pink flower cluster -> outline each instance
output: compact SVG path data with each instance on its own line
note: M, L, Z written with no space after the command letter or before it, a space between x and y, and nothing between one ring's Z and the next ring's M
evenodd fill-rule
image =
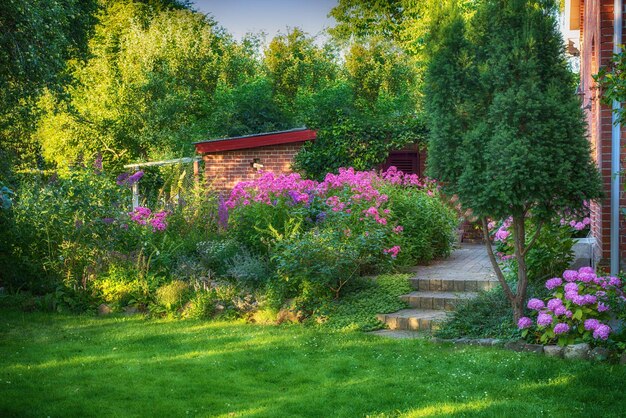
M384 253L387 254L391 255L392 258L396 258L398 255L401 249L400 246L396 245L388 249L383 250Z
M230 209L234 208L239 205L248 205L252 202L260 202L270 205L274 205L276 197L290 197L296 203L307 202L318 186L317 182L310 180L304 180L298 173L284 174L276 176L270 172L263 172L260 177L254 180L250 181L239 182L233 189L228 200L225 202L225 206Z
M167 227L167 221L166 219L168 215L168 211L153 212L148 208L139 206L133 212L129 213L129 215L132 221L140 225L150 225L153 231L164 231Z
M537 313L536 325L542 330L553 324L552 332L556 335L566 334L572 331L579 332L583 329L595 339L607 340L611 332L611 328L607 325L602 323L600 319L609 320L606 312L610 310L609 297L610 293L625 299L622 287L622 281L616 277L599 277L591 267L583 267L578 270L566 270L561 277L549 278L545 284L546 288L553 291L553 297L545 303L541 300L535 298L528 300L527 308ZM533 323L532 318L522 317L518 322L518 328L525 329L532 327Z

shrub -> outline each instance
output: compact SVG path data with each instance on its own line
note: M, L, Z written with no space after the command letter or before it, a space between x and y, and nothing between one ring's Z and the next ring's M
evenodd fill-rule
M172 312L182 307L190 298L190 289L188 284L179 280L174 280L158 288L155 295L156 302L158 306L165 308L167 312Z
M239 252L236 256L226 261L227 269L227 275L232 278L243 287L249 289L254 289L258 288L267 281L270 275L270 270L267 262L259 256L256 256L244 249Z
M526 256L526 263L529 282L541 284L548 278L558 275L563 271L568 268L573 260L573 249L574 241L572 237L577 229L566 222L548 223L543 226L533 246ZM511 229L511 222L509 218L499 223L499 227L495 229L496 223L491 223L492 229L492 235L497 245L497 255L508 264L513 272L517 272L517 265L514 255L513 235ZM526 226L528 234L533 235L536 229L533 222L528 221Z
M197 244L197 252L202 266L217 276L225 276L228 271L228 266L227 261L233 258L240 250L240 246L235 240L228 239L205 241Z
M217 297L216 292L212 290L208 291L203 291L195 293L183 310L181 316L182 318L197 319L207 319L212 317L215 313L215 308Z
M598 277L591 267L583 267L577 271L567 269L561 277L551 278L545 282L545 287L552 292L552 298L548 300L534 298L529 300L527 306L535 320L528 317L521 317L517 325L522 331L523 336L544 344L556 342L560 345L572 344L579 341L583 341L596 343L608 340L612 330L608 323L611 318L611 309L617 305L611 305L610 300L623 300L624 296L622 281L616 277Z
M512 309L500 286L492 290L479 293L476 298L460 302L442 325L435 335L442 338L457 338L461 337L478 338L497 338L508 339L518 337L519 333L511 322Z

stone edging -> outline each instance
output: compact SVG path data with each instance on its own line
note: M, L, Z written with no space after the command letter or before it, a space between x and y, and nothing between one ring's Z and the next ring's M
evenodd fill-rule
M600 361L605 361L609 359L614 352L602 347L596 347L592 349L587 343L574 344L563 347L553 345L529 344L522 340L514 341L507 341L499 339L484 338L480 339L461 338L455 339L445 339L432 337L431 341L438 344L445 343L450 343L458 345L495 346L518 352L530 352L538 354L542 354L551 357ZM620 364L626 364L626 352L620 356Z

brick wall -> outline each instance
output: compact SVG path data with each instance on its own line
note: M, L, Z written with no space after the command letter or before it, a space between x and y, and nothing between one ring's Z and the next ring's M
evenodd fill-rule
M262 171L270 171L274 173L290 173L294 157L304 143L290 143L288 144L274 145L247 149L210 153L203 156L206 177L213 190L222 191L230 191L239 181L252 180L258 176L258 171L252 168L251 163L256 159L260 159L259 163L263 165Z
M612 128L612 117L611 108L601 103L592 75L597 73L599 68L610 63L613 51L613 0L581 0L581 7L582 14L581 23L581 68L582 104L585 109L587 119L589 138L592 149L592 155L601 173L605 198L593 204L591 208L591 217L592 221L591 230L598 246L598 256L603 262L608 262L610 255L610 198L611 168ZM620 239L621 260L626 258L626 234L622 233ZM621 216L620 223L621 231L626 231L626 224ZM626 157L626 153L622 147L622 161ZM622 196L621 201L622 206L626 206L626 201ZM626 130L622 130L622 137L626 139Z

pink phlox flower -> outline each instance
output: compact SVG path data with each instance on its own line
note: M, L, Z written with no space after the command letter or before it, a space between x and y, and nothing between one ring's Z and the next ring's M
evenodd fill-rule
M399 253L401 249L400 246L396 245L388 249L383 250L384 253L387 254L391 255L392 258L396 258Z

